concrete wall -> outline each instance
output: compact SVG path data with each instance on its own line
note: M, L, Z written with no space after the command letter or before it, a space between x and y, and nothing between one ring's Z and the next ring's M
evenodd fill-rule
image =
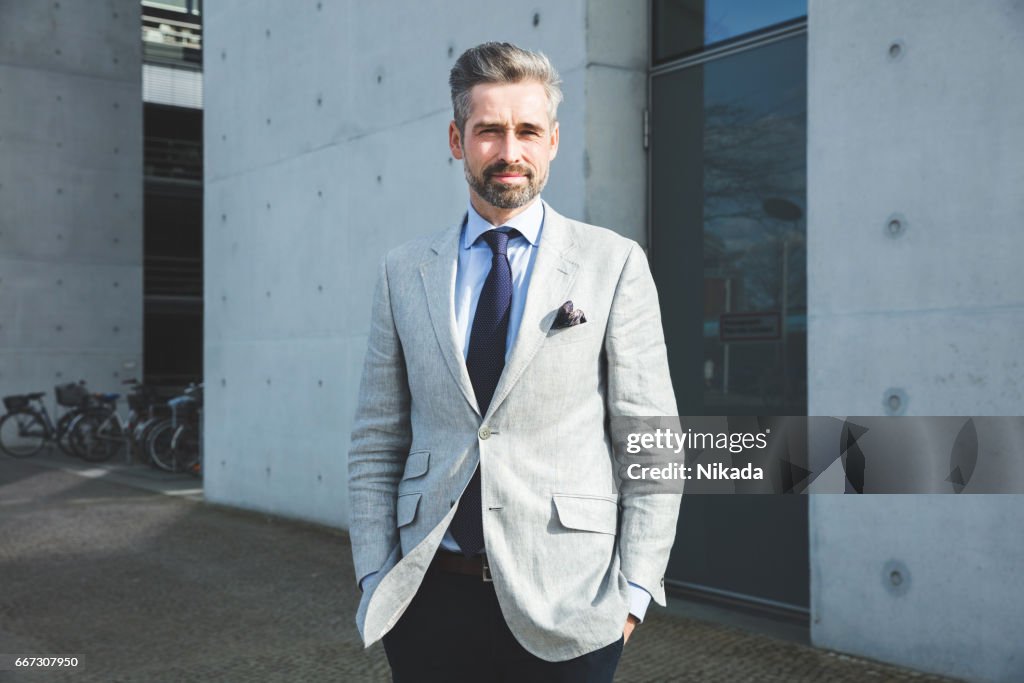
M139 0L109 0L101 3L0 1L0 183L0 390L3 394L47 390L52 405L54 384L85 378L95 390L119 390L122 378L141 375L142 337L142 126L140 12Z
M638 238L644 234L643 161L641 115L646 99L642 65L646 41L646 8L616 8L619 3L578 0L537 8L499 2L348 3L344 2L259 3L219 0L204 4L205 84L205 267L206 495L210 500L338 525L347 525L347 448L368 328L369 305L379 260L386 250L413 237L437 231L461 219L468 197L461 164L449 157L446 129L451 116L447 77L454 60L468 47L487 40L506 40L546 52L563 75L565 100L560 110L561 146L544 197L564 214L606 224ZM626 45L599 51L588 21L606 37L622 26Z
M952 0L859 1L811 0L809 10L808 268L809 316L808 344L810 413L834 415L1018 415L1024 413L1024 366L1019 341L1024 335L1024 271L1020 266L1024 204L1024 92L1019 85L1024 56L1024 4L1010 0L969 3ZM813 640L817 645L974 680L1024 681L1024 573L1024 496L843 497L821 495L810 500Z

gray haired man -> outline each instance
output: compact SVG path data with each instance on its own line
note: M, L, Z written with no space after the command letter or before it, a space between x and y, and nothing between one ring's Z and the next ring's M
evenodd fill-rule
M392 250L381 263L349 460L350 524L356 575L363 593L356 621L367 646L382 638L395 681L610 681L632 628L643 619L649 600L665 603L663 575L673 541L679 506L679 495L640 493L618 485L608 425L610 417L676 415L656 292L643 249L613 232L564 218L539 197L558 149L559 77L545 56L504 43L487 43L465 51L449 75L455 117L448 128L451 153L463 162L470 195L466 215L455 226Z

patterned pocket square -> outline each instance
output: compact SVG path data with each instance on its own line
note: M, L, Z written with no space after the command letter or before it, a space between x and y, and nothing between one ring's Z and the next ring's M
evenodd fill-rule
M569 300L564 303L558 310L552 328L553 329L567 328L588 322L582 309L574 309L573 301Z

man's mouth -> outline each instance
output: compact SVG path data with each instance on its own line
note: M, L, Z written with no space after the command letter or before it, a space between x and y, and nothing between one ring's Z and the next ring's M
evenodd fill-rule
M515 184L527 181L527 176L520 174L493 174L492 177L498 181L504 183Z

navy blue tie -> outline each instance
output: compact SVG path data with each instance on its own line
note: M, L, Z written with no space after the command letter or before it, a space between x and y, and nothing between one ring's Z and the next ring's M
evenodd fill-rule
M508 239L518 235L517 231L502 232L489 229L478 238L485 240L492 250L491 267L481 291L472 326L466 364L481 414L486 414L504 367L512 294L512 276L507 254ZM484 549L480 473L478 467L463 494L449 529L465 556L475 555Z

